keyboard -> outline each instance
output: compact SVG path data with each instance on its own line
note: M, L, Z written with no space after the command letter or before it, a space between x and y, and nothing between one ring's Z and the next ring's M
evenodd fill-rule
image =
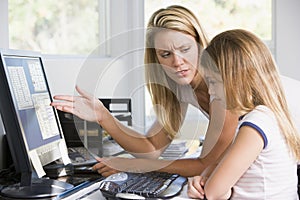
M100 188L101 193L102 192L103 196L109 199L121 198L124 199L135 199L158 198L170 198L175 196L179 194L187 182L187 178L181 176L177 174L172 174L160 172L133 173L130 172L119 172L108 177L101 181Z
M68 150L68 155L71 161L72 165L76 167L77 166L89 166L93 165L97 163L97 159L96 161L94 154L93 156L85 147L69 147Z

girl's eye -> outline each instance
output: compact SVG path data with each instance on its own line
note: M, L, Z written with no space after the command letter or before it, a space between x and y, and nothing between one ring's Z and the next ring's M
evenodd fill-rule
M214 81L210 80L209 83L209 85L215 85L217 83Z

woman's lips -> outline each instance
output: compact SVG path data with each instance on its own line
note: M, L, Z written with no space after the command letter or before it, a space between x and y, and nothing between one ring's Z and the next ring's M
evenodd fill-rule
M182 77L184 77L188 75L189 70L188 69L184 69L186 70L183 70L176 72L176 75Z

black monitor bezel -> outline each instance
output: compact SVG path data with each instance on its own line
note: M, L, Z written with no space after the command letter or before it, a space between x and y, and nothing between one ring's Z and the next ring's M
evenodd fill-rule
M2 94L0 98L0 106L2 118L3 123L5 128L7 140L16 172L21 174L21 180L20 184L26 186L31 184L32 167L29 156L26 148L24 139L22 135L21 128L18 120L16 111L12 95L9 89L9 84L7 79L5 69L1 66L4 66L4 60L3 56L6 54L12 54L13 52L2 50L0 50L0 65L1 63L0 72L0 89ZM24 52L20 52L21 56Z

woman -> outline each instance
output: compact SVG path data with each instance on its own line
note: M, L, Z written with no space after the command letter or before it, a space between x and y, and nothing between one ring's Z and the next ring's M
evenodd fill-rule
M118 143L127 151L134 155L136 158L129 161L125 159L111 161L99 159L100 162L92 167L105 177L118 171L126 171L133 167L138 171L154 170L172 173L177 173L183 176L192 176L200 173L208 166L214 163L231 143L237 123L238 117L228 112L217 102L210 98L205 82L198 70L198 60L203 48L207 46L207 39L197 19L193 13L187 9L181 6L170 6L165 9L161 9L155 12L150 19L148 24L146 36L145 64L146 78L147 84L157 116L157 119L145 135L126 127L114 118L98 99L86 93L77 87L78 92L82 96L77 97L65 95L55 96L54 99L64 101L54 102L51 105L60 110L72 113L86 120L98 122L111 136ZM172 141L175 137L182 123L189 104L196 106L208 117L210 121L202 151L201 158L176 160L172 161L156 160ZM137 164L130 165L134 159Z
M240 116L239 123L235 140L211 175L202 174L202 176L197 176L190 180L188 193L189 197L203 199L205 194L207 199L256 199L298 199L297 190L297 163L300 159L300 136L292 121L282 87L279 74L270 52L261 40L253 34L247 31L238 29L224 32L218 35L213 39L204 52L201 59L201 65L204 69L205 78L208 82L210 95L214 95L217 100L223 102L231 112Z

